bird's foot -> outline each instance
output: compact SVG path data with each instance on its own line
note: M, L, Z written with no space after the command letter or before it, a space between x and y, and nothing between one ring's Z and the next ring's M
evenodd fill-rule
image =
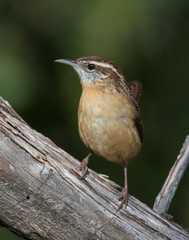
M89 159L92 153L90 152L87 156L87 157L82 160L79 167L79 171L81 171L82 177L83 178L89 173L88 170L88 165L87 167L89 160Z
M125 203L125 209L127 207L128 201L128 191L127 187L124 187L121 192L121 195L118 200L121 201L120 205L118 207L117 212L122 208Z

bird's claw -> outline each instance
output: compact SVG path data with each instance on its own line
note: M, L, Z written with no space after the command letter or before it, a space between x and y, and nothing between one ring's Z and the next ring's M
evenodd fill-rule
M80 170L82 175L81 178L85 178L88 173L89 173L88 170L88 166L87 166L89 162L89 159L92 153L91 152L87 155L88 156L84 158L80 164L79 169L78 167L79 172Z
M81 171L82 177L83 178L89 173L88 170L88 165L87 167L88 163L88 159L84 158L86 159L83 159L81 163L80 162L79 171Z
M125 208L127 206L128 202L128 191L126 187L124 187L121 192L121 195L118 200L121 201L120 206L119 204L117 212L122 208L125 203Z

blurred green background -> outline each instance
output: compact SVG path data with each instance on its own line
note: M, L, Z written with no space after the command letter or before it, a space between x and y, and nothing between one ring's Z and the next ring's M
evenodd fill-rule
M160 190L165 179L181 148L186 136L189 132L189 0L161 0L157 1L145 0L141 1L133 0L100 0L93 1L87 0L64 0L44 1L0 0L0 95L10 103L23 119L35 129L51 139L59 146L72 155L80 160L84 158L88 151L79 138L77 123L77 110L81 89L78 77L71 67L54 63L54 59L65 58L75 59L82 56L91 55L100 55L111 59L119 66L124 73L128 81L139 79L144 85L144 91L140 103L141 113L144 124L145 137L142 149L136 158L129 164L128 177L130 194L152 207L156 196ZM189 170L187 170L182 180L169 211L173 215L174 221L189 229ZM93 156L90 162L89 167L100 173L109 175L110 179L123 186L123 167L106 161L100 158ZM20 239L2 227L0 233L0 239Z

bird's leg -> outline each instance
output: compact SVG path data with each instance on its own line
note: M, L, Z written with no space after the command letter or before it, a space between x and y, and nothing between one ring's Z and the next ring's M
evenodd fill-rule
M125 164L124 167L124 173L125 185L121 192L121 195L119 199L117 200L121 201L120 205L119 206L117 211L118 211L123 207L124 203L126 208L127 207L128 199L128 192L127 177L127 164Z
M82 174L82 178L84 178L88 173L88 165L87 167L89 160L89 159L92 154L92 152L90 152L81 162L79 168L79 172L80 170Z

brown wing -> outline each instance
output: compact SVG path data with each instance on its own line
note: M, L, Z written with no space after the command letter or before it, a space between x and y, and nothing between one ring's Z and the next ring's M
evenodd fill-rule
M139 135L141 141L143 144L144 135L144 131L143 130L144 126L143 128L143 123L141 119L140 118L136 118L135 121L135 125Z
M135 80L136 81L132 81L128 83L128 87L132 96L137 103L139 102L140 97L142 93L143 87L141 83L139 81Z
M136 105L138 104L140 98L142 93L143 88L142 84L138 81L132 81L128 83L128 87L133 98L137 104ZM142 143L143 141L144 136L143 129L143 123L142 121L138 116L135 120L135 125L138 132L139 136L141 140ZM137 110L139 111L138 106L137 106Z

